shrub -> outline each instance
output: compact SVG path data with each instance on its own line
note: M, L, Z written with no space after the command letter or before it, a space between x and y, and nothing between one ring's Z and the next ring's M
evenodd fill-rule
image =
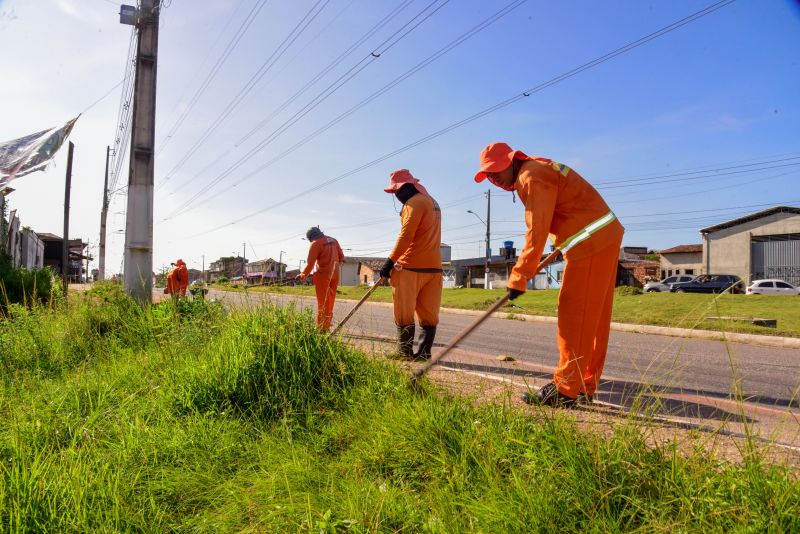
M619 297L626 296L631 296L642 295L643 293L642 289L634 286L620 286L615 289L615 295Z
M29 306L34 304L47 302L53 295L53 284L54 276L49 267L41 270L30 270L23 268L13 268L9 257L4 254L0 253L0 310L7 311L8 305L17 303Z

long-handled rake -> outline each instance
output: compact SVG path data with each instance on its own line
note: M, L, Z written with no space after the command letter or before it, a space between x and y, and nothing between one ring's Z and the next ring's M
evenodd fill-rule
M464 329L439 352L435 355L420 368L413 373L411 377L411 385L415 386L422 377L445 356L476 329L495 312L508 302L510 297L508 293L496 302L485 312ZM536 270L537 273L548 265L559 255L561 251L556 249L540 262Z
M330 335L335 335L344 325L355 313L369 298L373 293L385 280L385 278L381 277L358 302L353 308L342 320L335 328Z

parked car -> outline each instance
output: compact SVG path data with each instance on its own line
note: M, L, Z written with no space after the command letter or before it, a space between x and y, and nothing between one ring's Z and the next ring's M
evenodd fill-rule
M732 275L726 275L706 274L698 276L693 281L677 284L673 284L671 291L681 293L685 292L708 293L718 293L730 290L731 293L743 293L745 288L744 284L738 276Z
M696 277L692 275L675 275L667 277L660 281L654 281L646 283L643 288L643 292L669 292L671 289L673 284L678 283L689 282Z
M765 279L763 280L754 280L746 289L746 294L756 294L769 295L786 294L793 295L800 294L800 288L794 286L782 280L776 279Z

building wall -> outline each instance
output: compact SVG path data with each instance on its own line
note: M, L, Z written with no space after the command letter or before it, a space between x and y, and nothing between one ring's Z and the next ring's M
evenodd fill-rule
M671 253L662 255L660 259L661 278L677 274L691 274L695 275L704 274L703 252L682 252L680 253Z
M339 285L344 286L355 286L359 285L359 275L358 277L360 261L349 261L345 260L340 267L340 278Z
M22 231L20 265L31 270L38 270L43 268L44 264L44 243L33 231Z
M703 264L706 274L732 274L738 276L748 284L751 280L751 237L780 234L800 233L800 215L789 213L777 213L759 219L704 235Z
M20 267L21 261L22 235L20 229L20 222L18 217L16 217L16 210L12 210L9 216L8 230L6 246L6 250L11 260L12 266L16 268Z

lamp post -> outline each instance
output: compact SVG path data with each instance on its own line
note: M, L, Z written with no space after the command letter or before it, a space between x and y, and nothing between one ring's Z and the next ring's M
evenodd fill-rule
M490 284L489 280L491 256L490 243L490 209L487 203L487 220L485 221L476 213L471 210L467 210L467 213L470 213L477 217L486 227L485 250L485 289L490 289ZM487 199L490 199L490 192L487 190Z

